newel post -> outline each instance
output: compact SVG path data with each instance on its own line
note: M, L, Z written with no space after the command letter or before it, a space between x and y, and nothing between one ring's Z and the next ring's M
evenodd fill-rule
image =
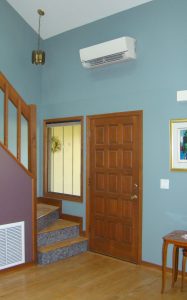
M28 106L30 107L30 112L29 133L29 171L32 173L33 177L33 188L32 195L33 193L32 202L32 230L33 250L33 261L37 262L36 261L37 253L37 239L36 241L37 233L37 214L36 216L37 209L36 205L37 189L37 122L36 109L36 105L31 104L33 105Z

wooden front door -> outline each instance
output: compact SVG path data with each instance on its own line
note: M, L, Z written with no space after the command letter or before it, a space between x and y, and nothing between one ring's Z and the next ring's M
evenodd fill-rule
M142 111L134 111L136 112L120 113L88 117L90 133L89 144L89 194L90 198L89 207L90 250L115 257L123 259L127 261L138 263L141 257L141 216L142 180Z

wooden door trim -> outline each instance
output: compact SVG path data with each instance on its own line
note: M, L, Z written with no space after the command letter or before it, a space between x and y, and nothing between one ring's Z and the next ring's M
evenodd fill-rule
M75 202L83 202L83 171L84 167L83 154L84 134L84 117L82 116L76 116L72 117L67 117L52 119L47 119L43 121L43 193L45 197L50 198L56 200L63 200ZM65 194L61 193L51 192L48 191L48 160L47 139L47 124L54 123L52 124L59 123L69 122L73 122L75 121L79 121L81 125L81 179L80 177L81 185L80 187L81 191L81 195L79 196Z
M91 121L95 119L104 118L119 117L126 116L124 117L131 116L137 116L139 119L140 132L139 137L139 151L140 155L139 166L139 205L138 214L139 212L138 221L138 250L137 263L140 264L142 260L142 198L143 192L142 194L143 186L143 177L142 172L143 174L143 140L143 112L142 110L138 110L136 111L120 112L114 113L102 114L94 115L90 115L86 117L86 235L89 239L90 229L90 194L91 196L90 189L90 158L91 160L90 151L90 133Z

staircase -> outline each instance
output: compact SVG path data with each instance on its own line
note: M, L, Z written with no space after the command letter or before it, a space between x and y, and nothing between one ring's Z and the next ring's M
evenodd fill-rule
M65 220L59 218L60 214L59 208L51 205L41 203L37 205L37 228L38 232L37 236L38 250L38 264L49 264L81 253L87 251L87 238L83 237L79 235L79 224L77 223Z
M32 246L36 244L35 219L36 177L37 170L36 153L36 130L37 126L36 115L36 105L28 105L22 98L10 83L4 75L0 71L0 121L1 125L0 132L0 170L1 168L0 176L1 208L0 225L10 224L24 221L26 232L25 230L27 244L24 251L25 263L34 262L36 258L35 247ZM15 266L20 263L20 256L21 258L23 253L19 255L11 255L10 266L11 267L13 261ZM7 257L7 247L1 247L0 251L1 255L0 260L5 257ZM13 249L12 242L9 241L10 249ZM10 182L14 182L14 184L10 186ZM9 126L11 126L11 130L9 130ZM4 267L8 268L8 264Z

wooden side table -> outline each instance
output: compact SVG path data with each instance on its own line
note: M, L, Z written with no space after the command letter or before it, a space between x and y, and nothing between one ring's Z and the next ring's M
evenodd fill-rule
M173 244L173 252L172 271L172 286L174 286L174 282L177 280L178 270L178 262L179 248L186 248L187 246L187 231L181 230L177 230L170 233L163 237L162 257L162 286L161 293L163 293L165 288L166 275L167 255L168 246L169 244Z

